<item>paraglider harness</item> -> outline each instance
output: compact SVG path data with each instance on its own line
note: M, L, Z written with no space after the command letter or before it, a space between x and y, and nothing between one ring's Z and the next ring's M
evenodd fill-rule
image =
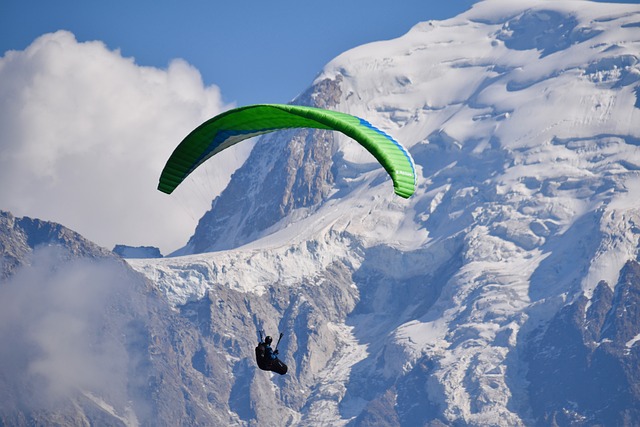
M282 375L286 374L288 367L281 360L277 358L279 341L283 338L283 333L280 333L278 341L275 350L271 351L269 346L263 338L263 331L259 331L259 336L260 340L258 346L255 348L256 360L258 366L261 370L272 371Z

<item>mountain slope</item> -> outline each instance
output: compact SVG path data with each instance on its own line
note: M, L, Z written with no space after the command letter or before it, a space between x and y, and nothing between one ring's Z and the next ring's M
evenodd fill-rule
M120 258L61 225L30 218L16 218L0 210L0 250L2 273L0 280L0 426L53 425L102 425L125 426L154 425L228 425L237 422L237 417L230 416L220 404L231 388L228 378L217 383L209 381L205 385L189 354L202 346L200 332L172 309L149 281L134 271Z
M578 424L595 425L634 425L640 417L637 403L640 399L638 387L640 383L638 364L640 356L640 347L636 345L640 337L640 326L638 309L640 301L640 264L630 260L623 269L614 293L606 282L600 282L590 300L583 295L564 307L554 316L546 330L535 332L525 356L529 366L527 377L530 381L529 389L533 413L543 424L572 425Z

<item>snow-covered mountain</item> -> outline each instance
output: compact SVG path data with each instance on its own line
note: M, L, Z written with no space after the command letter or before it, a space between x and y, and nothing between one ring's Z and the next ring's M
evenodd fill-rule
M334 109L363 117L408 147L417 164L419 175L417 193L407 201L394 195L389 178L369 154L346 137L326 131L292 130L262 137L177 257L158 259L130 259L127 263L151 281L173 308L172 322L187 322L167 339L154 327L165 347L152 354L154 379L163 378L166 352L181 361L183 399L161 414L183 414L182 425L195 425L207 417L226 424L307 425L637 425L640 421L640 315L638 311L640 211L640 7L582 1L486 0L454 19L419 23L401 38L361 46L333 59L295 103ZM257 370L252 360L257 326L286 333L279 348L290 372L281 378ZM132 424L148 419L137 413L135 418L119 416ZM135 411L140 406L110 405Z
M587 302L601 280L613 288L625 263L637 259L640 185L640 10L639 6L553 1L484 1L466 13L447 21L419 23L401 38L366 45L344 53L326 66L311 88L294 102L339 110L364 117L408 146L420 170L417 193L408 201L395 197L383 170L359 146L341 135L322 131L296 131L264 137L201 222L184 251L193 255L159 261L131 261L134 267L156 281L177 306L204 298L211 289L222 286L265 298L276 306L271 319L299 345L284 352L297 373L282 381L273 393L283 406L291 407L288 388L295 387L299 405L293 407L301 424L332 423L378 424L381 416L392 424L415 425L432 422L483 425L544 423L566 410L586 419L606 423L623 419L601 415L597 405L579 405L567 395L551 404L540 404L539 383L527 368L540 358L531 353L536 330L547 325L564 306L585 297ZM349 294L352 307L340 307L342 314L318 312L317 324L290 325L291 315L310 286L333 287ZM624 335L640 333L640 319L634 318ZM278 292L285 292L293 300L272 300ZM626 407L639 404L637 392ZM638 353L639 346L629 346L629 355ZM338 278L329 273L340 266ZM337 305L330 295L327 306Z

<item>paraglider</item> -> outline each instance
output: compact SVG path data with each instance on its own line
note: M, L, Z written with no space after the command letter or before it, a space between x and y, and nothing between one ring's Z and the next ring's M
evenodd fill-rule
M389 174L393 182L395 193L407 199L414 193L416 181L415 167L412 157L404 147L390 136L373 126L365 120L348 114L312 107L277 104L259 104L232 109L210 119L191 132L178 146L168 160L161 174L157 189L168 194L172 193L179 184L201 164L223 150L245 139L279 130L293 128L310 128L339 131L358 142L373 155Z
M278 350L278 346L283 334L281 333L274 351L271 347L272 339L270 336L266 336L263 340L262 335L262 331L260 331L260 339L258 344L255 349L256 359L256 363L261 370L272 371L282 375L286 374L288 367L277 357L279 353Z

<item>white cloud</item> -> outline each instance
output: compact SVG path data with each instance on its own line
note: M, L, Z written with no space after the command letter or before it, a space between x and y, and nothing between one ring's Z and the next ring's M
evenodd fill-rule
M0 400L0 410L10 414L15 401L29 410L44 408L70 398L83 391L94 393L110 402L122 413L130 400L135 399L135 406L144 413L145 404L144 397L128 391L128 384L146 380L145 373L137 373L130 369L132 359L145 350L128 350L126 344L127 323L136 315L143 316L140 321L148 321L141 309L147 301L139 279L127 274L126 268L119 262L107 259L71 259L62 248L43 246L35 251L29 263L16 271L15 275L0 285L0 359L0 377L4 386L12 390L12 395Z
M14 215L35 217L60 223L79 232L89 239L110 249L117 243L159 246L164 253L177 249L185 243L194 230L196 222L210 205L211 195L219 192L235 168L246 158L248 146L227 153L217 164L217 170L182 186L171 197L156 190L157 182L164 163L180 140L198 124L227 108L216 85L205 87L198 71L182 60L173 60L166 69L138 66L131 58L123 58L119 52L110 50L101 42L78 42L70 32L60 31L37 38L25 51L9 51L0 60L0 198L0 209L11 211ZM190 196L202 191L204 185L207 195L195 197Z

